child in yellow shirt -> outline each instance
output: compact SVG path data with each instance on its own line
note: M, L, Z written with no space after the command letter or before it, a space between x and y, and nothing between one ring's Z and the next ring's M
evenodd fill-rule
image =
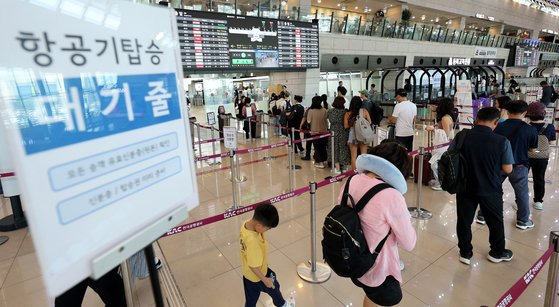
M270 229L277 227L279 220L278 211L271 203L261 205L256 208L252 219L244 222L240 230L240 244L242 264L244 290L245 292L245 307L255 307L261 292L267 293L272 299L275 306L288 307L294 307L296 302L291 298L287 302L283 297L280 290L280 285L276 278L275 272L268 268L268 243L263 234Z

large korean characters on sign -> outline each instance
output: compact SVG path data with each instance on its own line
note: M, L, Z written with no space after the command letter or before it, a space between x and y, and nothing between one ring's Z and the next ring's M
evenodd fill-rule
M186 218L187 212L198 204L198 200L189 128L185 121L182 82L183 78L174 11L166 8L140 5L122 1L19 1L4 2L0 14L3 25L0 35L3 45L0 51L0 104L2 119L0 131L7 139L48 294L57 296L89 276L97 278Z

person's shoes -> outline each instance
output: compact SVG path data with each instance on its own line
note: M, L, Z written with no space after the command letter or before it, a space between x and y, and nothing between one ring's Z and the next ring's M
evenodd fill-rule
M430 186L432 190L437 191L441 191L443 190L439 183L437 182L434 183Z
M301 157L305 157L306 155L304 150L302 152L301 150L299 154L300 156Z
M459 261L464 264L469 265L470 265L471 259L473 255L473 253L470 253L468 254L460 252Z
M533 204L533 208L537 210L543 210L543 203L541 202L536 202Z
M516 228L523 230L529 229L534 227L534 224L532 220L528 220L527 222L517 221L516 226Z
M495 253L491 251L488 254L487 259L492 262L495 263L499 263L503 261L505 261L507 262L512 260L513 258L513 253L511 250L505 249L503 252L499 253Z
M157 257L155 257L155 265L157 270L158 270L162 267L162 263L160 259Z
M400 271L403 271L405 267L405 265L403 261L401 260L399 260L399 263Z
M485 220L483 216L478 214L475 219L476 223L483 225L487 224L486 223Z
M308 161L312 160L311 159L310 157L303 156L305 157L301 157L301 160Z
M319 163L315 163L314 165L316 168L323 169L325 168L325 166L323 162Z
M281 307L294 307L296 306L295 299L294 297L289 297L286 301L284 305Z

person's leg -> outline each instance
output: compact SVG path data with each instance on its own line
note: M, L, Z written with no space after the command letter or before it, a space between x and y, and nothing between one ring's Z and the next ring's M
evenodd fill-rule
M92 289L97 293L107 307L117 307L126 306L126 301L124 285L123 281L121 277L118 273L118 266L97 280L91 280L89 284Z
M351 157L351 166L353 170L356 169L356 165L357 151L357 145L353 144L349 144L350 153Z
M368 151L369 146L365 144L366 145L360 144L359 145L359 150L361 154L366 154Z
M244 277L243 278L243 282L245 297L245 307L255 307L258 301L260 295L262 282L254 282L250 281Z
M306 142L305 159L310 159L311 156L310 156L313 144L313 141L308 141ZM311 137L311 135L307 133L305 133L304 136L305 139Z
M248 121L245 120L243 123L243 130L245 131L245 135L246 139L249 139L250 138L249 131L249 125Z
M277 276L269 267L267 272L266 277L270 278L272 273L275 276L274 289L266 287L265 285L261 291L266 293L271 297L273 302L275 306L281 307L281 306L285 305L286 302L282 295L281 291L280 290L280 285L277 279Z
M489 229L489 240L492 252L497 253L502 253L505 249L505 238L503 218L503 203L502 194L497 196L485 197L478 197L480 206L483 210L485 220Z
M55 298L55 307L68 307L81 306L89 283L89 279L86 279L76 285L62 294Z
M458 240L458 246L460 250L461 255L468 257L468 255L470 258L473 252L473 247L471 243L472 238L471 225L473 221L476 208L478 204L474 198L472 198L465 193L458 193L456 197L457 204L456 208L457 212L457 224L456 228Z
M515 192L516 202L518 208L517 213L517 221L527 223L530 219L529 197L528 180L528 168L524 166L521 165L514 167L513 172L509 176L509 180Z
M302 151L303 153L304 149L302 142L298 143L296 145L301 153ZM301 140L301 136L300 132L296 131L295 132L295 140Z
M534 199L533 197L534 202L538 202L543 203L543 198L545 194L545 174L547 167L548 163L548 159L531 159L530 164L532 168L533 181L534 193Z
M257 123L255 122L251 122L251 132L253 140L255 137L256 139L256 129Z

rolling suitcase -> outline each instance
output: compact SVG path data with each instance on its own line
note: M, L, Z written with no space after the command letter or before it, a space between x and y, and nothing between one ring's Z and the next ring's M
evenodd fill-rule
M429 162L432 156L431 152L425 152L423 159L423 173L421 181L423 185L428 185L433 178L431 166L430 162ZM414 164L413 162L414 168L413 172L414 174L414 182L417 183L419 175L419 155L415 155L414 158ZM428 132L428 146L432 146L433 142L433 131Z

